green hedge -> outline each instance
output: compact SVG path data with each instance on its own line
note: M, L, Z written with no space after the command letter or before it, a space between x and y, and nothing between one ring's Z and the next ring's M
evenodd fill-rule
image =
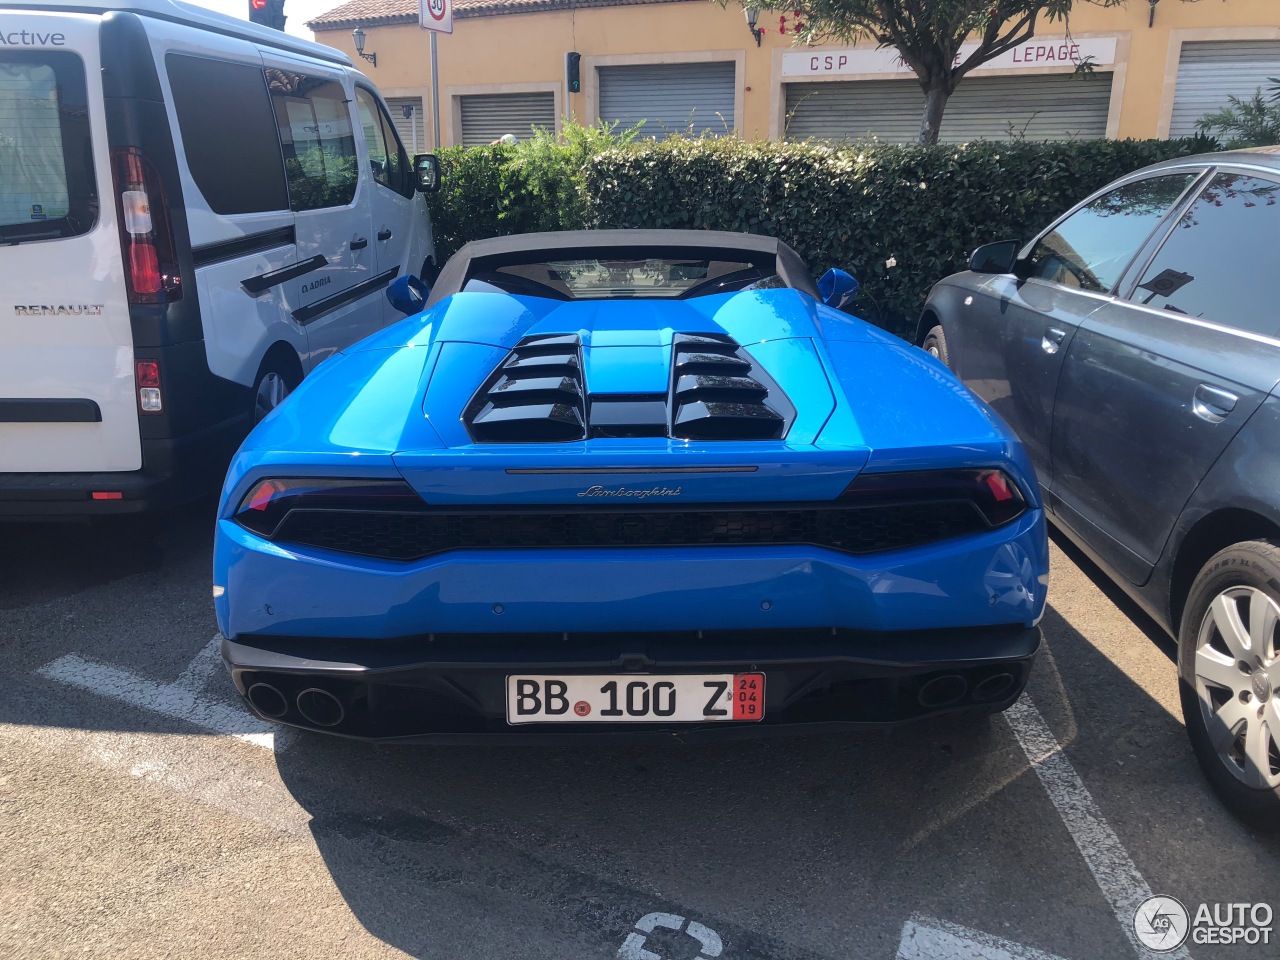
M543 141L537 165L539 180L531 184L522 146L444 151L445 189L433 205L439 253L445 257L468 239L530 230L623 227L718 229L775 235L793 246L818 274L831 265L850 270L864 285L854 311L896 332L909 336L929 287L939 278L962 268L972 247L991 240L1028 237L1058 213L1107 182L1146 164L1215 148L1211 140L980 141L971 144L925 147L879 144L838 146L715 139L676 138L607 147L589 156L566 149L559 167Z

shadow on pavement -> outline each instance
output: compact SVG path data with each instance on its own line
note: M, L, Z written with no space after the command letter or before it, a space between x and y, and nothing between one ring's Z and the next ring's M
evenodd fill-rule
M590 956L613 957L634 921L655 910L695 919L719 931L732 957L892 957L904 921L916 911L996 934L1070 959L1127 955L1123 934L1008 725L998 718L975 724L942 719L886 732L703 745L452 748L373 747L309 735L276 760L283 782L310 817L315 842L354 915L376 937L415 956L446 957L455 919L433 911L428 892L450 888L483 900L494 913L488 931L505 930L501 917L531 909L599 934ZM1178 719L1160 706L1052 609L1043 624L1051 653L1038 664L1030 692L1152 889L1190 901L1247 898L1268 885L1280 867L1280 843L1251 835L1222 810L1200 776ZM569 956L540 935L521 956ZM1245 955L1200 948L1198 959Z

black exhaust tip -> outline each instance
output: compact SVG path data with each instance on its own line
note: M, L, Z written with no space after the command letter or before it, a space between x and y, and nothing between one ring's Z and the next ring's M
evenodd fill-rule
M268 683L258 682L250 686L245 694L251 704L262 716L274 719L282 718L288 710L288 701L282 692L274 686Z
M332 727L341 723L345 715L345 710L340 700L328 690L313 687L304 690L297 695L296 703L299 711L308 722L320 727Z
M962 700L968 691L968 683L960 674L948 674L935 677L924 683L920 688L917 695L918 702L926 708L937 709L952 705Z
M1015 685L1015 679L1013 675L1006 672L1001 672L987 677L976 684L973 689L973 697L976 701L985 702L991 702L999 700L1007 696Z

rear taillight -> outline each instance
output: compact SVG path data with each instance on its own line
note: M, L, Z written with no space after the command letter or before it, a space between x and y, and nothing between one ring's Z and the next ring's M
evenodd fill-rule
M122 253L126 269L126 282L129 302L150 304L176 301L182 297L181 280L175 251L167 200L156 170L137 147L123 147L112 151Z
M265 537L272 536L289 512L297 509L384 512L417 512L427 509L427 505L407 483L401 480L358 479L274 478L260 481L252 487L241 501L234 518L242 526Z
M135 364L135 381L137 390L139 410L143 413L155 414L163 412L163 400L161 390L159 363L154 360L137 360Z
M971 469L904 472L860 475L842 494L842 499L874 503L927 503L947 501L967 500L979 511L988 524L994 527L1008 523L1024 513L1028 505L1016 483L1001 469Z

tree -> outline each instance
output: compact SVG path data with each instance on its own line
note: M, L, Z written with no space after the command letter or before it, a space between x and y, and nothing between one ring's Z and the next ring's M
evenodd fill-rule
M1267 78L1271 81L1270 96L1265 96L1261 88L1257 88L1252 97L1245 99L1232 95L1228 95L1228 105L1205 115L1197 122L1197 129L1204 134L1226 137L1225 149L1233 149L1280 144L1280 78Z
M882 47L896 47L903 61L914 71L926 96L918 143L926 146L937 143L946 104L965 74L1031 39L1041 19L1066 25L1074 2L1106 7L1122 5L1127 0L760 0L742 0L744 7L794 13L797 39L804 42L852 42L872 38ZM971 38L978 45L961 58L962 45Z

